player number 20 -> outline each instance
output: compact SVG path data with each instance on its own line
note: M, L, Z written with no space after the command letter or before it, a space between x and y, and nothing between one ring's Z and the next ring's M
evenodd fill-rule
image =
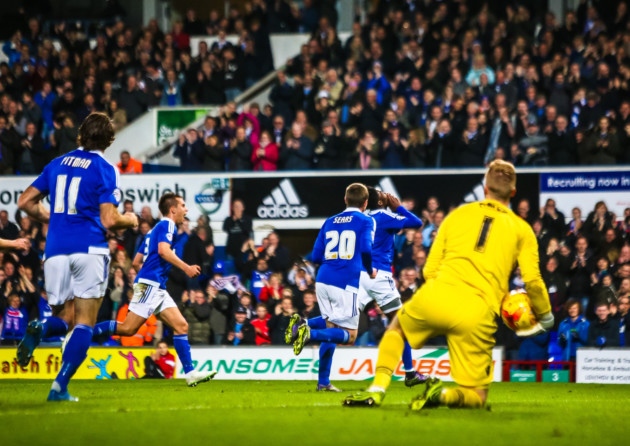
M349 230L345 230L340 233L337 231L327 231L326 236L327 242L325 252L325 258L328 260L341 259L348 260L354 257L356 242L356 235L354 231Z
M56 188L54 207L54 213L62 213L66 212L65 205L66 205L65 200L67 177L67 175L57 175ZM67 197L67 214L77 214L76 203L79 191L79 186L81 181L81 177L73 177L68 188Z

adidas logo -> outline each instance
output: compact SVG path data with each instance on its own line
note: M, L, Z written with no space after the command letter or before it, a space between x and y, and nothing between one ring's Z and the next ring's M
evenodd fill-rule
M309 214L308 206L302 204L290 180L285 179L280 182L278 186L274 188L268 196L264 198L262 204L258 207L257 212L258 217L263 218L306 218Z

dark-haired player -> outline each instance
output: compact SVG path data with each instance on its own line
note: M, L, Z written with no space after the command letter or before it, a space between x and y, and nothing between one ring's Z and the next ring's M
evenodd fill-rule
M18 207L32 218L43 223L50 223L46 244L44 270L49 302L56 316L29 323L26 335L18 346L17 358L21 367L28 364L35 349L43 337L64 335L70 327L74 327L64 350L61 369L54 382L48 397L48 401L78 401L67 392L68 382L85 359L91 342L94 324L107 286L110 256L105 231L138 227L137 217L132 213L121 215L117 208L120 202L121 194L118 183L118 169L104 158L103 153L114 141L114 129L109 118L103 113L92 113L83 122L79 129L78 141L81 147L51 161L36 180L25 190L18 200ZM50 195L50 211L43 207L42 200L46 195Z
M173 344L184 369L187 385L193 387L200 383L208 381L215 376L216 372L199 372L194 370L188 338L188 325L176 304L166 290L166 283L171 266L175 266L183 271L188 277L193 278L200 274L200 267L196 265L189 265L180 259L172 249L177 233L177 225L183 224L187 211L186 204L181 196L168 192L160 198L159 209L164 218L146 235L144 244L145 250L145 258L142 267L138 272L134 285L133 297L129 305L129 311L123 323L114 320L102 322L95 326L94 337L116 335L132 337L153 313L174 331Z
M394 236L402 229L412 228L416 229L422 227L422 220L402 206L400 200L392 195L368 186L368 214L376 221L376 227L372 252L373 266L376 270L376 277L371 280L366 271L362 271L361 275L358 300L361 312L371 301L375 301L390 322L402 306L401 298L392 275L392 266L394 258ZM429 377L414 370L413 365L411 348L406 341L402 357L405 374L405 386L410 387L424 383Z

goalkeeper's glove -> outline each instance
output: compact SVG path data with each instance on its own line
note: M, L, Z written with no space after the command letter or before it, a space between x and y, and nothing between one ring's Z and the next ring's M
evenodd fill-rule
M526 337L535 336L543 333L551 329L554 325L554 315L550 312L539 317L539 321L529 329L516 331L517 336L522 337Z
M539 322L544 329L547 330L553 328L555 320L553 314L550 312L539 317Z

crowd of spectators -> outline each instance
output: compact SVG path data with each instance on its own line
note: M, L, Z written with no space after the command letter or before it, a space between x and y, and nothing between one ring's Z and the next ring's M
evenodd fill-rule
M194 10L188 10L182 20L175 20L169 30L161 30L156 19L141 28L132 28L119 18L91 30L92 36L78 21L45 22L46 17L24 17L14 34L1 47L6 62L0 63L0 174L38 174L48 160L75 148L77 129L84 118L92 111L103 111L109 115L118 130L136 119L150 107L163 106L226 104L274 68L269 32L310 31L322 11L334 11L335 1L321 1L316 7L306 2L303 21L300 10L291 9L285 1L273 2L255 0L247 3L243 11L233 7L225 18L216 10L211 11L207 19L199 18ZM190 36L211 36L214 42L211 46L204 39L193 52ZM227 34L237 37L228 41Z
M284 333L291 315L297 312L304 317L314 317L320 314L314 287L316 268L309 260L309 253L292 253L276 232L269 233L258 246L253 242L252 219L246 213L242 202L237 199L232 204L232 213L223 223L228 245L218 255L215 251L213 231L206 217L200 217L193 226L187 221L180 227L174 248L178 256L189 264L201 265L201 277L189 280L181 270L172 268L166 288L179 306L190 327L189 338L192 345L284 345ZM522 200L515 205L515 212L530 223L538 240L541 271L549 293L554 314L558 323L552 341L549 333L522 340L504 327L499 330L496 341L507 348L508 359L547 359L550 345L556 346L555 359L573 359L578 346L608 347L630 345L625 329L630 319L630 209L617 219L601 201L584 219L580 209L575 208L569 221L550 198L540 210L530 209L528 200ZM2 344L12 345L23 336L28 321L51 313L46 301L41 263L46 240L47 227L32 222L28 217L16 215L17 224L10 222L7 211L0 211L0 238L28 237L33 243L28 251L0 253L0 305ZM139 211L140 223L138 230L120 230L108 236L111 258L109 282L98 320L125 319L138 266L133 259L143 238L158 221L150 207L146 206ZM435 235L448 211L441 208L437 197L430 197L422 210L412 199L401 200L404 206L420 215L425 225L419 230L408 229L396 236L394 266L396 284L403 300L408 300L423 283L423 269ZM387 319L374 303L362 312L357 345L377 345L387 325ZM135 336L109 339L105 343L129 346L155 345L157 339L170 337L156 318L151 317ZM510 281L510 289L523 288L523 282L517 267ZM125 211L137 211L131 201L125 201ZM431 343L441 345L445 340L435 339Z
M627 1L579 3L577 10L568 10L563 18L534 8L540 2L472 2L451 0L420 2L381 1L364 22L354 22L351 36L342 43L327 17L321 17L309 41L302 46L300 54L287 61L270 93L271 104L248 104L240 116L232 103L210 118L202 131L182 136L175 150L183 170L199 169L215 171L260 170L480 167L499 157L520 165L607 165L630 162L630 33Z

